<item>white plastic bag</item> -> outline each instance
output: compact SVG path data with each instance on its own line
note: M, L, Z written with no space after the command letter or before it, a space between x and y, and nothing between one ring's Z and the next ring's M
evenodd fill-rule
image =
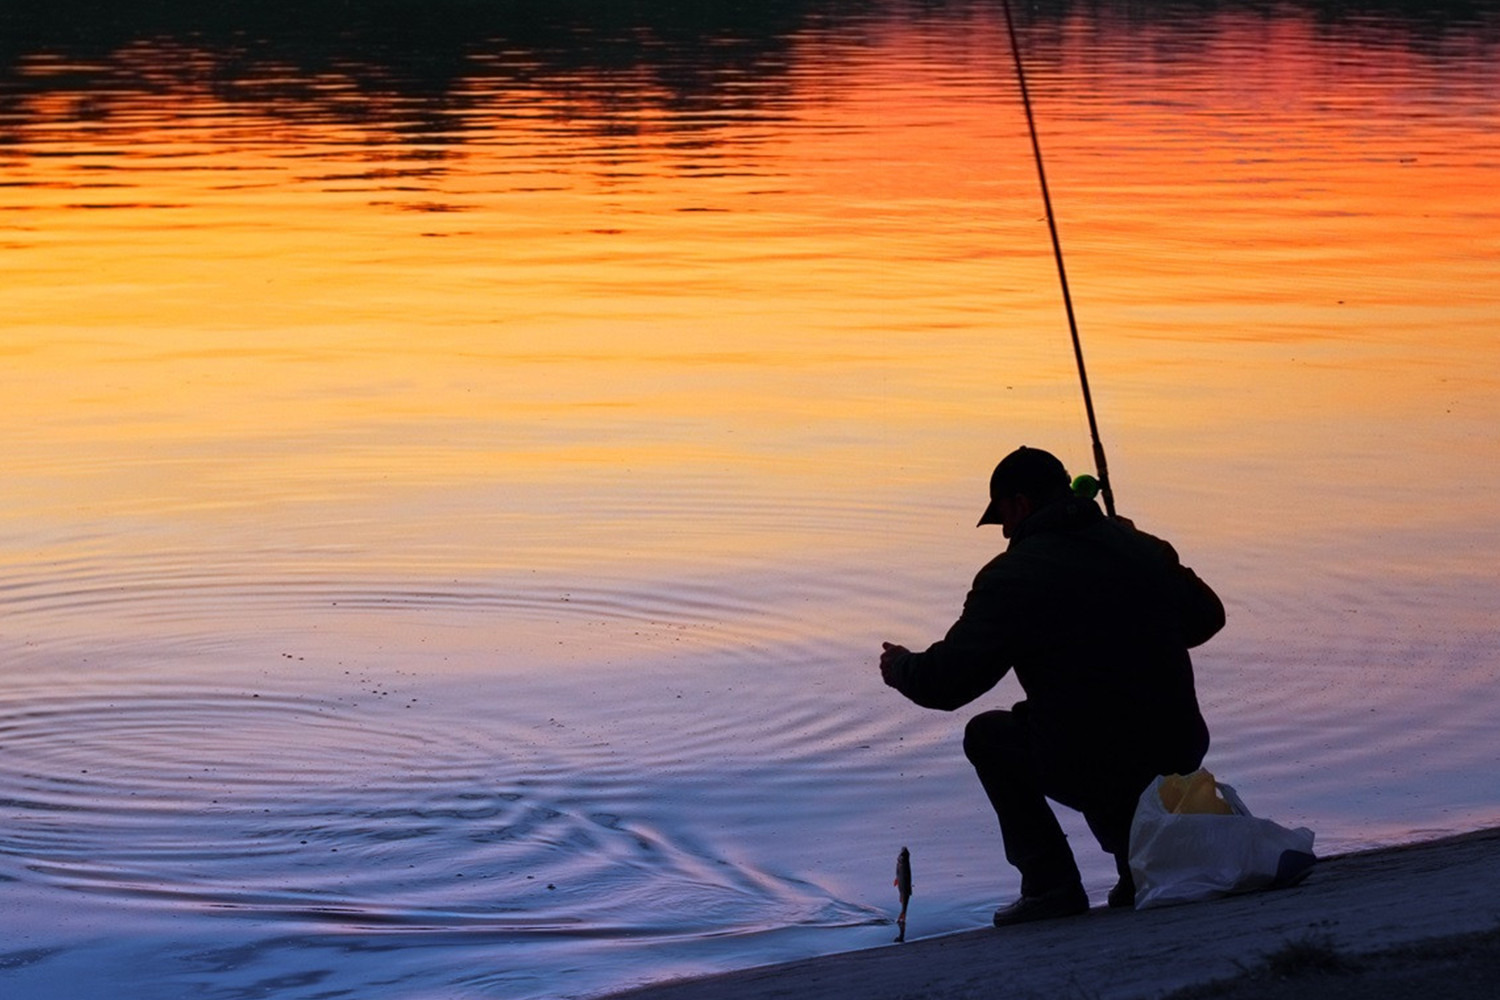
M1168 777L1158 777L1141 795L1133 820L1129 843L1129 864L1136 887L1135 906L1139 909L1214 898L1228 894L1294 884L1304 878L1314 863L1312 831L1306 828L1288 829L1266 819L1253 817L1233 788L1220 782L1213 784L1229 808L1229 814L1170 812L1163 802L1161 787Z

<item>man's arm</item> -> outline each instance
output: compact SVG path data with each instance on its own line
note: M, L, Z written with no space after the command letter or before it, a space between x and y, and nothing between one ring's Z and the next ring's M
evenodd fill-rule
M997 588L988 584L982 571L966 600L963 613L944 638L920 653L885 642L879 664L884 682L921 707L952 711L978 698L997 684L1010 668L1004 637L1004 611Z
M1177 569L1179 618L1183 639L1187 647L1191 648L1201 645L1222 629L1226 622L1225 608L1216 593L1189 568L1178 564Z
M1217 594L1191 569L1183 565L1174 547L1164 540L1137 529L1130 520L1117 516L1114 520L1136 536L1156 548L1169 573L1171 597L1175 609L1181 638L1188 649L1204 643L1224 627L1226 620L1225 608Z

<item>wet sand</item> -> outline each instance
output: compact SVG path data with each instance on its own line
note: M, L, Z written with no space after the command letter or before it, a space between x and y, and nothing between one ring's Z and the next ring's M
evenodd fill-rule
M882 998L963 998L984 996L1110 998L1158 997L1220 981L1252 979L1272 958L1303 955L1281 978L1306 987L1303 993L1279 992L1275 996L1331 996L1329 980L1361 976L1358 993L1371 997L1405 996L1413 968L1431 962L1462 981L1467 963L1494 963L1495 930L1500 927L1500 829L1489 829L1432 841L1327 858L1298 887L1142 912L1096 909L1080 917L1000 930L987 928L868 950L643 987L615 995L618 1000L744 1000L748 998L816 996L837 1000L878 1000ZM920 901L914 898L908 930L920 935ZM1264 995L1264 974L1252 993L1206 992L1204 996ZM1356 958L1384 952L1379 961Z

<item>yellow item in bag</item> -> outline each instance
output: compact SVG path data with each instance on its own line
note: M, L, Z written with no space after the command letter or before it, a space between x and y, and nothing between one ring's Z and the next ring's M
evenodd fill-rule
M1163 807L1171 814L1204 814L1233 815L1233 810L1219 793L1214 777L1209 771L1201 769L1187 775L1167 775L1161 781L1159 792Z

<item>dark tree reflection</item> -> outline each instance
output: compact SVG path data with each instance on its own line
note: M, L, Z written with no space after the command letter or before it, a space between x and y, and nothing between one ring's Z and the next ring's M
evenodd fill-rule
M8 0L0 9L0 130L50 112L51 104L27 100L38 94L167 94L182 86L207 88L222 101L257 106L277 116L357 123L381 118L394 100L404 104L402 129L419 133L448 130L469 99L464 82L484 77L497 90L511 84L594 109L592 125L604 134L629 126L628 115L641 108L736 115L774 114L778 80L787 76L798 40L813 33L856 45L864 34L924 18L997 18L1001 0L466 0ZM1298 5L1222 0L1137 0L1129 3L1038 0L1013 4L1041 59L1057 41L1060 25L1077 16L1101 23L1182 24L1229 11L1271 17L1303 8L1331 31L1370 31L1372 23L1389 25L1416 48L1452 37L1490 46L1500 34L1500 5L1484 0L1319 0ZM109 101L66 101L67 114L108 116ZM38 59L52 60L44 72L37 71Z

